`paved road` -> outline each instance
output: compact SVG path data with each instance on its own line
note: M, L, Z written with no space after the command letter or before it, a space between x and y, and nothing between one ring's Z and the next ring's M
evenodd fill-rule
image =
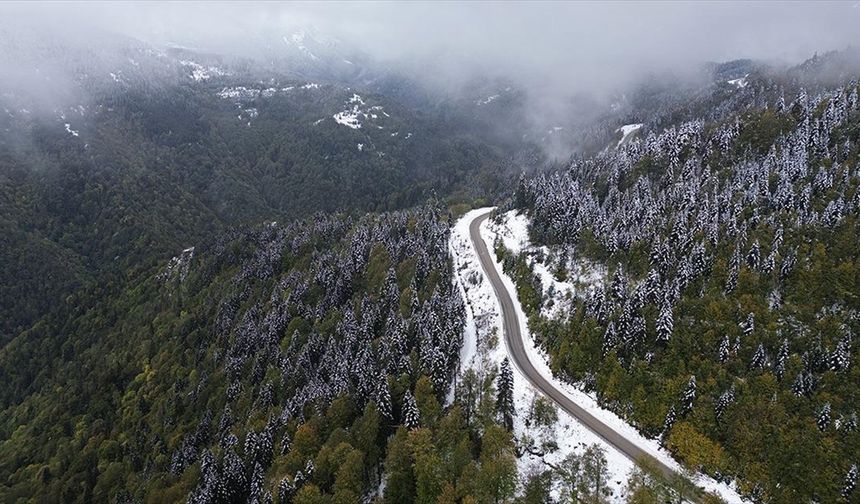
M587 427L621 452L634 461L648 460L668 477L672 478L676 475L673 469L654 458L603 422L572 401L538 372L530 361L525 349L516 312L511 298L501 279L497 270L491 259L485 242L480 235L480 226L489 216L490 212L477 216L470 224L470 237L484 271L489 279L501 307L503 322L503 331L513 362L534 387L539 390Z

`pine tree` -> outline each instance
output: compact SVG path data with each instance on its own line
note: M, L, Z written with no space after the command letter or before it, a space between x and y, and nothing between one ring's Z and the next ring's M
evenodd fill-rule
M718 399L715 406L715 418L719 423L725 411L730 404L734 402L735 398L735 391L733 387L722 394Z
M609 353L617 344L617 333L614 322L610 321L608 325L604 334L603 340L602 351L602 357L605 358Z
M250 504L263 504L263 499L264 490L263 486L265 481L264 471L262 467L259 463L256 463L253 470L250 485L250 490L247 502Z
M681 410L680 412L681 416L685 416L691 412L696 398L696 380L695 375L690 377L687 385L684 390L681 397Z
M383 295L386 302L391 307L396 307L397 303L399 299L400 293L397 283L397 279L396 272L392 266L388 271L383 286Z
M745 321L740 324L740 328L744 336L747 336L754 332L755 328L755 317L754 313L750 312L747 317Z
M738 280L738 269L733 267L730 270L725 283L724 290L725 294L730 294L737 288Z
M765 350L763 344L760 343L755 352L750 363L750 369L755 370L763 368L767 362L767 358Z
M820 408L816 416L816 423L819 429L819 430L823 431L827 429L831 422L831 406L829 402L827 402Z
M754 242L747 255L747 265L751 268L749 269L758 270L760 265L760 246L758 240L754 241Z
M799 397L807 394L806 372L801 371L796 377L792 385L792 390L795 395Z
M513 373L507 356L501 363L499 374L497 381L497 407L502 415L505 426L509 431L513 429L513 418L515 411L513 394L514 380Z
M281 442L281 455L286 455L290 451L291 447L291 438L289 432L285 432Z
M375 393L375 400L380 414L386 419L390 421L394 419L392 411L391 398L388 384L387 375L383 372L378 375L377 380L377 385Z
M829 366L832 371L838 372L847 370L850 365L850 348L847 339L842 339L837 345L833 352L831 353L829 361Z
M852 432L857 429L858 425L858 417L856 412L852 412L851 414L846 415L841 419L840 426L840 430L847 432Z
M857 464L852 464L845 478L841 492L841 497L848 502L852 502L851 497L855 490L857 485L858 473L858 468Z
M721 340L718 352L718 357L720 362L723 363L727 362L730 356L731 347L729 338L727 335Z
M403 407L402 422L405 427L410 430L418 429L419 425L420 415L414 397L408 389L403 397Z
M625 299L627 287L627 280L620 263L617 266L612 278L611 284L612 294L616 300L620 300Z
M673 426L676 421L676 412L674 406L670 406L664 421L663 429L661 433L661 440L665 441L669 434Z
M786 370L786 367L789 356L789 345L787 339L783 339L782 343L778 352L774 369L777 378L781 380Z
M668 342L671 338L674 323L673 322L673 318L672 309L668 302L664 302L659 316L657 320L656 328L657 332L657 341L664 343Z

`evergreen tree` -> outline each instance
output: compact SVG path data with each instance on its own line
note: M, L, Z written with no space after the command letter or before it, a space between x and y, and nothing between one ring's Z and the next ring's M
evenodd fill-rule
M386 419L390 421L394 419L392 409L391 398L388 383L387 375L384 373L380 373L377 378L377 386L375 396L375 400L380 414Z
M657 330L657 339L659 342L666 343L670 340L672 333L674 324L673 321L672 309L668 302L664 302L659 316L657 320L656 328Z
M514 399L513 395L514 389L514 376L507 356L503 360L500 366L499 375L497 379L497 407L501 414L506 428L510 431L513 429L513 417L515 413Z
M789 356L789 345L787 339L783 339L782 343L778 352L774 369L777 378L781 380L786 370L786 367Z
M750 312L747 317L745 321L740 324L740 328L744 336L747 336L754 332L755 328L755 317L754 313Z
M848 472L845 477L841 493L842 498L848 502L852 502L852 496L857 486L858 472L858 468L857 464L852 464Z
M296 492L296 489L292 481L285 477L279 482L278 488L278 500L279 504L292 502L292 499Z
M726 363L730 356L731 347L729 337L727 334L721 341L718 350L718 358L721 363Z
M669 434L677 419L676 414L675 407L671 405L664 420L663 427L661 433L661 441L665 441Z
M419 428L419 412L414 397L408 389L403 397L403 404L402 423L407 429L412 430Z
M733 403L735 399L735 391L733 387L722 394L718 399L715 406L715 417L718 423L720 422L725 412L729 405Z
M680 415L685 416L692 411L696 397L696 379L694 375L690 377L690 378L682 394L680 402L682 403Z
M605 358L609 353L617 344L617 333L615 323L612 321L610 321L606 329L603 337L602 352L602 357Z
M747 265L753 270L758 270L760 265L760 246L758 240L756 240L751 247L747 255Z
M760 343L750 362L750 369L755 370L760 369L764 367L767 361L767 356L763 344Z
M836 347L829 357L830 364L829 366L832 371L838 372L847 370L850 365L850 348L847 339L843 339L837 343Z
M830 426L831 420L831 406L829 402L827 402L820 408L816 416L816 423L820 431L824 431Z

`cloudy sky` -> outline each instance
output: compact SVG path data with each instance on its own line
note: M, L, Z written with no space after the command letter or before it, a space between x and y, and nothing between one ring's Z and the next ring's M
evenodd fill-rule
M95 30L113 31L155 43L170 43L253 56L256 40L298 26L313 26L321 32L357 46L379 59L405 62L434 58L443 66L433 70L453 74L472 71L543 80L558 86L601 86L645 69L668 67L682 68L691 62L720 61L746 57L795 63L819 52L860 44L860 2L628 2L609 3L517 2L405 2L235 3L209 2L183 3L21 3L0 5L0 23L31 24L41 30L89 33Z

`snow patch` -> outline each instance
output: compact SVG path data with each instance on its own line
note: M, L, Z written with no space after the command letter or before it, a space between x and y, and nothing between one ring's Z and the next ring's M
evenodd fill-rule
M351 98L344 103L348 108L333 115L334 120L339 124L354 129L359 129L363 127L363 122L369 119L374 120L379 118L379 112L388 117L381 106L377 105L369 107L361 96L354 93ZM378 124L377 129L383 129Z
M728 80L727 83L739 89L747 87L748 83L748 78L749 74L742 76L744 77Z
M619 141L616 147L619 147L627 143L630 138L632 134L639 130L643 125L642 123L630 124L622 126L615 132L622 132L622 137Z
M72 130L71 127L70 123L66 123L64 124L66 132L70 134L75 137L79 137L79 132L76 130Z
M487 97L483 99L477 101L476 103L480 106L489 104L499 98L502 95L496 94Z
M191 74L190 76L194 81L199 82L207 80L213 77L229 75L229 73L217 67L211 66L205 66L190 60L181 60L180 64L191 69Z

